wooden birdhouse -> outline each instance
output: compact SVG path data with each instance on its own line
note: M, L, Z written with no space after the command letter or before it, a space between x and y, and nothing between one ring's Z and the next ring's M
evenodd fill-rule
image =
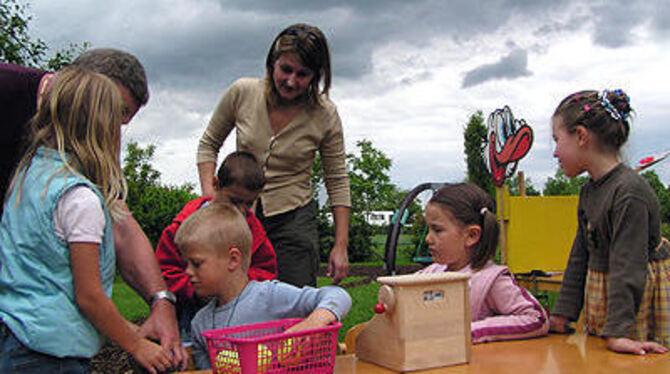
M361 331L357 338L355 351L358 358L397 371L410 371L466 363L470 361L471 343L469 291L468 283L469 275L451 272L432 274L418 274L382 277L376 279L381 285L379 292L379 303L375 308L376 314Z

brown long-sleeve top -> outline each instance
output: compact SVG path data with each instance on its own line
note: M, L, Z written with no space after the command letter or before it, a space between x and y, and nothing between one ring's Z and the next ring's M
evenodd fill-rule
M261 195L264 216L268 217L289 211L307 204L312 198L311 173L316 150L320 152L324 173L324 180L331 206L351 206L349 181L346 169L344 144L342 126L335 105L324 96L321 107L302 111L280 132L274 136L270 126L265 94L265 84L263 79L243 78L235 82L222 97L200 141L197 154L197 163L212 162L216 163L219 150L232 130L236 129L236 149L252 152L265 168L266 185Z
M607 304L606 321L603 331L604 336L628 337L641 302L645 287L648 262L668 254L655 251L660 241L660 219L659 206L655 193L642 177L625 165L621 164L597 181L589 181L581 190L578 208L578 228L564 276L561 291L553 310L553 314L564 316L571 320L577 320L584 301L584 288L588 269L608 274Z

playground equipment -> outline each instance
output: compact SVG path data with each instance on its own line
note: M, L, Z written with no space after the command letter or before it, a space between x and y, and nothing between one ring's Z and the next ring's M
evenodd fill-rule
M381 285L378 297L379 303L375 309L376 314L362 329L355 340L355 352L359 359L402 372L466 363L470 361L471 345L469 289L468 284L469 275L460 273L447 272L436 274L403 275L377 278Z
M403 220L396 219L390 226L385 245L384 266L386 274L391 275L396 275L395 261L396 262L397 245L401 230L403 226ZM409 206L421 192L431 189L434 191L446 183L423 183L412 189L402 201L395 215L401 217L406 213Z
M501 227L501 236L506 238L506 252L500 256L514 273L521 273L542 270L546 272L562 271L565 267L576 230L576 220L578 196L511 196L506 188L501 188L497 202L497 217L505 223ZM396 275L397 244L402 230L402 222L396 221L391 226L386 240L384 261L385 273L389 275ZM412 189L401 203L398 211L401 215L420 193L430 190L435 191L446 183L423 183Z

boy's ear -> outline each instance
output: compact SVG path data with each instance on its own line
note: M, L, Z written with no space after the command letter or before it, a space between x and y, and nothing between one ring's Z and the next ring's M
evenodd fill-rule
M227 267L229 271L233 271L242 266L242 258L243 258L240 250L236 247L231 247L228 251L229 259Z
M465 242L466 246L471 247L475 245L475 244L479 242L481 235L481 228L479 225L471 224L472 225L468 225L465 229Z
M219 189L219 181L216 175L214 175L213 178L213 187L214 191L218 191Z

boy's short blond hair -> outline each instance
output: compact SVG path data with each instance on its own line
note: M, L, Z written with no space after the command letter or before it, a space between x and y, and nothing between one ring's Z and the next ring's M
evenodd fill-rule
M242 261L247 269L249 264L252 241L251 231L243 215L233 205L225 203L211 203L211 204L193 213L182 223L175 236L174 240L180 252L194 244L213 250L219 255L226 254L229 249L233 247L238 248L242 255Z

